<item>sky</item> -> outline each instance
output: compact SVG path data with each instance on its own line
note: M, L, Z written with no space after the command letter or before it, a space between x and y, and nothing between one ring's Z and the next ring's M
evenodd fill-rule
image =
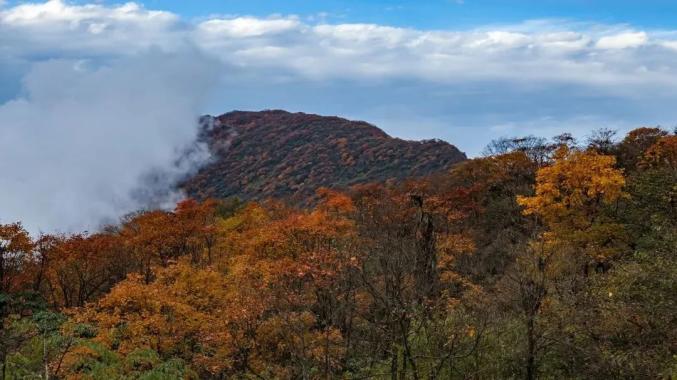
M393 136L408 139L443 138L471 156L477 156L493 137L535 135L549 137L568 131L583 140L594 128L609 128L624 132L645 125L673 128L677 123L677 1L581 0L420 0L416 1L354 0L229 0L117 2L113 1L0 1L0 172L0 222L22 219L33 230L94 228L102 220L112 220L145 204L142 188L169 186L161 177L177 178L197 167L204 152L195 143L197 115L242 110L281 109L370 121ZM149 191L163 193L171 200L175 195L159 188Z

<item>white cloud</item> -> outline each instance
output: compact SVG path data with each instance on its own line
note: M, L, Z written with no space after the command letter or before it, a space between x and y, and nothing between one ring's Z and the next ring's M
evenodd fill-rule
M88 67L86 63L60 60L36 64L24 79L25 95L0 106L0 211L0 223L22 220L31 231L62 229L73 231L95 228L103 220L114 221L121 216L146 205L148 192L165 197L173 197L169 187L192 167L183 161L180 165L174 164L195 141L200 105L213 79L211 63L203 58L190 54L173 55L150 53L119 61L112 65L100 67ZM147 182L151 173L161 173L162 181ZM139 186L149 186L141 192L136 192Z
M659 32L622 30L615 26L538 21L533 21L518 25L455 31L420 30L369 24L309 24L294 16L262 18L248 17L214 17L192 24L169 12L150 10L135 3L113 6L95 4L75 5L58 0L42 3L28 3L0 10L0 43L4 48L4 54L29 60L35 57L65 56L70 58L124 56L155 47L169 52L195 45L229 65L268 69L267 74L277 71L284 76L292 75L317 80L336 78L351 78L363 80L379 80L405 77L453 83L462 80L508 80L520 82L574 82L593 85L612 85L630 82L671 85L676 82L677 57L673 48L676 39L665 39ZM652 50L650 60L645 52L631 49L642 46ZM647 68L640 73L638 67Z
M231 19L214 19L206 21L200 24L199 27L202 32L208 34L215 34L222 37L235 38L258 37L266 35L272 35L279 34L297 29L301 24L297 19L291 18L258 19L250 17L243 17Z
M486 37L473 42L470 46L478 48L485 46L495 46L509 49L512 48L522 47L531 42L531 38L524 34L505 31L490 31L486 33Z
M156 46L165 49L177 49L185 46L185 31L179 17L169 12L148 10L134 3L109 7L98 4L75 5L59 0L51 0L44 3L27 3L0 10L0 44L4 50L17 57L30 58L36 56L65 56L128 55Z
M674 41L663 41L659 42L659 44L666 48L670 49L677 50L677 40L672 40Z
M619 34L601 37L597 42L596 46L601 49L617 49L636 48L646 44L648 41L648 35L644 32L626 32Z
M520 82L572 82L594 85L612 85L633 82L638 83L673 84L677 81L676 77L658 69L668 67L672 70L677 69L677 57L672 49L667 48L669 41L660 43L646 32L610 34L618 28L614 26L591 26L581 30L580 25L570 26L577 31L565 29L570 25L558 25L560 30L529 28L523 25L501 29L457 31L427 31L367 24L309 25L292 18L284 29L284 35L269 35L262 32L247 33L241 39L229 28L222 30L209 26L223 23L239 25L240 30L260 30L259 22L270 21L245 18L226 20L210 20L198 25L195 42L227 63L242 67L267 67L271 69L288 70L301 77L328 80L332 78L351 78L363 80L377 80L397 78L413 78L451 83L461 80L508 80ZM636 47L645 45L654 49L656 54L649 60L644 53L628 50L620 54L612 51L625 47ZM648 69L640 75L637 71L639 65Z
M170 12L146 10L136 3L128 3L112 7L106 7L98 4L76 5L68 4L60 0L50 0L43 3L29 3L18 5L6 11L0 16L3 23L18 25L45 25L45 23L59 23L75 27L80 23L87 23L99 19L107 19L120 22L145 22L162 23L175 22L179 18Z

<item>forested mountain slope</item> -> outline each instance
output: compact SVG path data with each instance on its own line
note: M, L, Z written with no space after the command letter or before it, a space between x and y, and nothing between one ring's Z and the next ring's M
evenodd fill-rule
M116 224L96 233L30 236L20 223L0 224L0 379L165 379L169 380L276 379L427 379L675 379L677 375L677 190L677 135L658 128L638 128L616 142L612 131L596 131L585 145L564 134L551 141L534 137L499 139L488 145L489 156L464 161L435 175L395 182L358 185L342 191L321 188L312 204L296 205L273 201L183 200L171 210L143 210Z
M215 159L182 185L189 195L199 198L213 197L220 198L235 196L245 199L294 198L298 201L304 201L320 187L344 188L359 183L375 182L423 176L448 169L454 164L466 159L466 155L449 143L438 140L408 141L391 137L373 125L359 121L351 121L337 117L327 117L302 113L292 113L277 110L257 112L232 112L216 117L206 116L202 118L203 135Z

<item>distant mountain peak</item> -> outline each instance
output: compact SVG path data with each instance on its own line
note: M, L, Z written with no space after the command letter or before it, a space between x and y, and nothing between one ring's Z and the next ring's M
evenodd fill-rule
M183 184L184 190L191 196L199 198L212 197L222 198L236 196L243 199L290 198L302 201L310 198L318 187L342 188L361 183L377 182L423 176L448 169L453 165L466 159L466 155L449 143L439 140L410 141L391 137L376 126L363 121L351 121L340 117L288 112L281 110L266 110L257 112L245 111L234 111L218 116L205 116L201 118L201 139L207 143L214 159Z

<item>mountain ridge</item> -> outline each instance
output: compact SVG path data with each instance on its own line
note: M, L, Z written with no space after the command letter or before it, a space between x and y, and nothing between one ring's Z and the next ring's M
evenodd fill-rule
M189 196L201 199L209 197L220 198L236 197L248 200L259 200L269 198L282 198L302 202L313 196L316 189L322 187L343 188L362 183L377 182L424 176L447 169L457 163L467 159L466 155L450 143L438 139L414 141L392 137L377 127L365 121L354 121L336 116L325 116L303 113L292 113L282 110L265 110L261 111L233 111L217 116L203 116L200 120L201 126L200 139L207 144L213 157L212 161L182 183L182 187Z

